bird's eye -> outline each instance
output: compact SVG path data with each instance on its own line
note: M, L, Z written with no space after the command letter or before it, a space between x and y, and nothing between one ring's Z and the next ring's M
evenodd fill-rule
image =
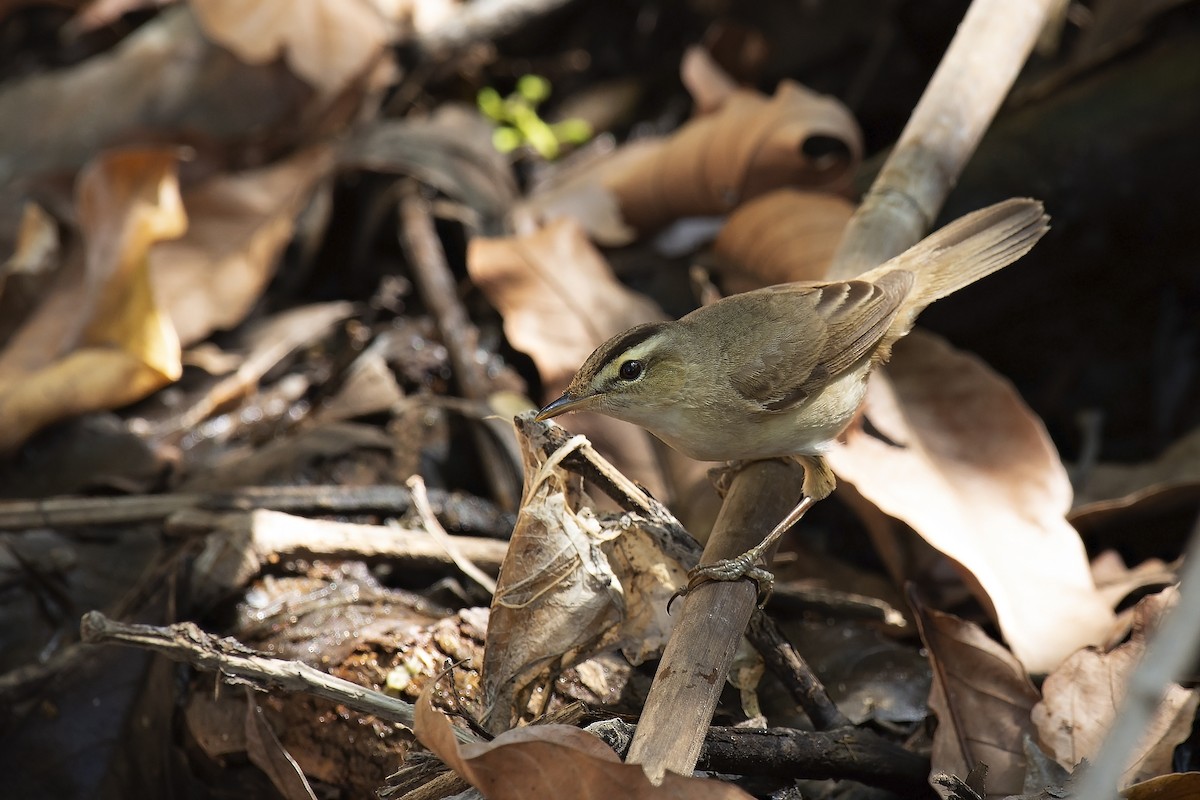
M636 380L643 373L643 363L637 360L630 360L623 363L619 369L619 375L621 379L628 381Z

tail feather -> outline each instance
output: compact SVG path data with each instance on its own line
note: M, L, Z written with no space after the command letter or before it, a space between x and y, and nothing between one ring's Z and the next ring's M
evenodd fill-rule
M911 272L915 279L913 288L885 338L892 341L908 332L919 313L930 304L1006 266L1026 254L1048 229L1048 219L1040 202L1032 199L1010 199L971 213L938 230L901 254L861 277L867 280L877 279L890 271L901 270Z

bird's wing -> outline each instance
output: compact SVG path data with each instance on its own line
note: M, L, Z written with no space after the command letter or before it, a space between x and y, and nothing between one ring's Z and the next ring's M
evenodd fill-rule
M899 270L882 275L873 282L856 280L828 283L804 283L786 284L753 292L756 314L747 332L757 344L753 357L729 376L735 390L767 411L781 411L805 401L872 352L877 347L913 285L912 273Z

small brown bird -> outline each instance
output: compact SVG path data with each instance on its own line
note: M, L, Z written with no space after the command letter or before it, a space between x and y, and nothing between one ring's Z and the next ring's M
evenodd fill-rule
M605 342L587 358L561 397L539 410L539 421L577 410L593 411L638 424L680 452L697 460L744 461L777 457L794 457L805 466L804 499L758 546L739 557L693 571L688 587L710 579L770 578L754 564L812 503L830 494L835 481L822 455L852 420L864 397L870 370L888 359L893 344L911 329L918 314L930 304L1015 261L1031 249L1049 227L1040 202L1028 199L1012 199L974 212L942 228L897 257L851 281L788 283L727 297L674 321L639 325Z

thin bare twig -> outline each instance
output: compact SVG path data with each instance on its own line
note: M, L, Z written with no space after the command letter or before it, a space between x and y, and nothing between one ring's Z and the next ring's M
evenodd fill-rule
M444 530L432 512L426 493L426 489L423 479L418 475L413 475L405 482L412 494L414 506L424 525L426 531L447 553L460 570L487 591L489 595L494 595L496 588L496 581L474 564L459 548L455 539Z
M88 644L114 643L146 649L206 671L218 673L228 683L245 685L264 691L275 689L290 692L302 692L327 699L357 711L411 727L414 720L414 705L331 675L299 662L280 659L262 655L233 639L213 636L192 623L180 623L164 627L121 623L93 610L81 618L81 640ZM468 734L455 730L462 741L474 741Z
M331 485L285 487L251 487L230 491L207 493L185 493L120 497L57 497L38 500L0 501L0 530L23 530L46 527L58 528L82 525L126 524L162 520L184 510L225 511L266 509L293 513L401 515L412 509L412 497L407 488L388 485L351 487ZM511 532L515 518L500 511L491 503L479 498L459 496L433 488L428 495L433 511L443 526L456 531L471 531L494 537L507 537Z

